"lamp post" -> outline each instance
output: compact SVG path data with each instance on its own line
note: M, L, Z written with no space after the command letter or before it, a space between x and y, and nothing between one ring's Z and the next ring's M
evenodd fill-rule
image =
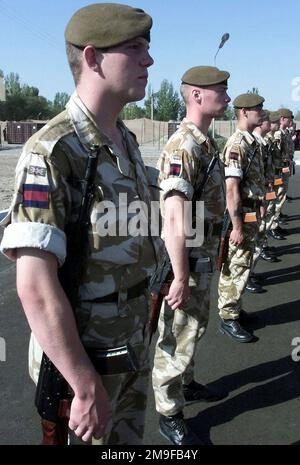
M224 46L225 42L229 40L230 34L228 33L224 33L222 36L221 40L216 53L214 57L214 64L216 67L216 58L220 49ZM212 123L212 136L214 139L215 135L215 118L213 118Z
M221 39L221 41L219 45L216 53L214 57L214 64L216 67L216 58L219 51L224 45L227 40L228 42L228 40L230 36L230 34L228 33L224 33Z

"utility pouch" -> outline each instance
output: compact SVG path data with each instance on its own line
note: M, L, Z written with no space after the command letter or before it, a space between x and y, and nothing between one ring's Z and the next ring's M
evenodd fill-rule
M265 196L265 200L271 201L269 200L274 200L276 199L276 195L275 191L270 191L266 193Z
M138 371L139 367L137 358L133 350L129 344L122 346L108 349L86 348L87 353L94 367L99 374L104 375L112 375Z
M209 273L213 272L213 268L211 258L209 257L198 257L200 258L193 257L189 257L189 262L190 272L201 273Z
M257 217L256 212L248 212L243 214L243 223L257 222Z
M280 176L279 178L275 178L274 181L274 186L279 186L283 184L283 180Z

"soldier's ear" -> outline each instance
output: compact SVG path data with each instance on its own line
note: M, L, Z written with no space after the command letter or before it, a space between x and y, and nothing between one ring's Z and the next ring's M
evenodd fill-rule
M195 89L192 90L192 95L194 99L197 103L201 104L202 98L202 94L200 89L195 88Z
M245 108L241 108L240 111L240 115L241 115L246 118L248 118L248 110Z
M96 49L92 46L88 45L90 46L86 46L83 51L83 57L89 68L95 71L98 71L99 65L99 61L100 61L98 56L99 54Z

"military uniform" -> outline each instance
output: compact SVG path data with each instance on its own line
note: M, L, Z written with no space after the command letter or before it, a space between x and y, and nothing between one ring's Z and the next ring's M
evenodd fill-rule
M237 129L233 135L228 139L221 157L225 165L225 177L237 177L241 179L240 186L240 191L243 215L252 212L256 214L256 221L243 223L244 242L238 246L234 245L229 242L229 250L221 271L218 289L219 295L218 304L220 317L225 320L231 320L238 319L242 305L241 300L242 294L246 286L252 264L256 236L259 230L260 214L259 209L265 195L265 183L258 146L253 135L248 132ZM243 173L246 169L252 156L255 150L256 152L250 166L248 173L244 179Z
M275 230L278 226L278 220L275 220L277 199L278 197L278 191L280 190L281 184L279 184L283 182L282 177L282 158L280 148L277 141L275 137L275 131L270 131L265 137L265 141L267 142L268 150L271 157L274 170L273 188L276 195L275 199L269 202L267 211L266 230ZM270 122L279 124L280 120L280 114L274 111L269 113Z
M282 184L278 186L274 220L271 229L273 230L278 227L278 221L280 213L285 202L288 188L288 184L290 173L289 160L289 156L285 131L280 129L274 133L274 139L281 157L280 167L275 170L277 174L282 180Z
M143 433L143 420L146 402L148 371L148 335L147 328L149 305L149 294L147 288L147 281L155 266L158 251L156 241L147 235L132 236L128 234L124 237L118 233L124 226L124 211L130 202L140 200L145 216L150 209L150 197L146 173L135 138L119 120L119 127L126 142L129 158L123 156L115 145L98 129L90 113L75 92L71 98L65 111L52 120L29 140L24 148L16 169L16 188L1 246L1 250L9 257L14 258L16 249L22 247L35 247L54 254L57 258L59 265L63 264L66 254L66 241L65 228L68 223L76 220L81 200L81 193L77 182L83 178L87 156L92 144L98 144L101 148L96 177L98 192L91 211L90 240L90 248L86 272L79 289L79 302L75 310L78 329L83 345L87 348L98 348L109 349L129 344L137 357L139 369L135 372L117 375L101 376L112 404L114 422L102 442L112 444L140 443ZM39 352L31 350L30 371L35 379L39 369L39 360L33 355ZM103 235L103 219L109 219L110 228L117 234ZM128 218L125 212L125 223Z
M215 166L206 184L201 198L204 202L204 230L206 234L204 244L199 248L195 248L190 251L190 257L199 258L203 265L203 273L190 272L189 284L191 295L187 303L181 308L174 310L164 301L161 311L158 325L159 335L155 352L153 373L152 377L157 411L163 415L175 415L183 409L185 402L182 390L182 384L189 384L194 378L194 356L197 343L206 330L209 314L209 295L211 278L214 271L221 224L225 206L225 190L223 168L219 161ZM188 200L192 200L195 191L201 183L204 173L216 150L212 140L204 136L198 128L190 121L184 119L175 133L171 136L160 157L158 167L160 171L159 184L162 191L162 201L169 192L174 190L183 193Z
M274 161L270 147L270 138L264 138L255 132L253 132L259 146L263 162L263 166L265 181L265 188L266 192L265 196L266 202L266 212L264 216L261 220L258 235L257 235L255 252L253 258L253 269L261 253L264 246L267 245L267 239L266 235L270 228L274 218L276 201L276 193L274 189L275 169ZM268 199L268 195L275 196L271 199Z

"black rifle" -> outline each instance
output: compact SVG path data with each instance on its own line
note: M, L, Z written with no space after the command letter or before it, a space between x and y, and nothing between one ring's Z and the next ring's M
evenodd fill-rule
M229 240L230 234L232 230L232 221L228 209L227 207L224 213L221 235L219 246L218 256L217 263L217 268L220 272L225 261L228 254L229 248ZM249 171L250 167L258 149L257 145L256 147L249 157L247 166L243 173L243 177L242 182L244 182Z
M150 317L149 322L150 342L157 328L160 311L164 297L168 294L170 286L174 278L171 261L168 253L165 247L164 248L163 257L158 266L150 281L151 300ZM192 201L194 209L197 200L200 200L205 186L216 163L219 159L219 152L215 151L214 155L211 160L204 174L201 182L198 188L194 193Z
M82 194L82 198L77 222L68 224L65 231L67 239L67 254L65 263L58 271L58 275L60 283L74 311L77 303L79 287L84 275L86 260L89 248L88 232L90 223L90 213L91 207L95 194L95 186L94 181L97 170L98 158L100 150L98 146L92 145L88 156L84 178L80 181ZM68 432L68 421L70 410L72 395L69 385L45 353L43 353L35 399L35 404L42 420L43 445L52 445L67 444Z

